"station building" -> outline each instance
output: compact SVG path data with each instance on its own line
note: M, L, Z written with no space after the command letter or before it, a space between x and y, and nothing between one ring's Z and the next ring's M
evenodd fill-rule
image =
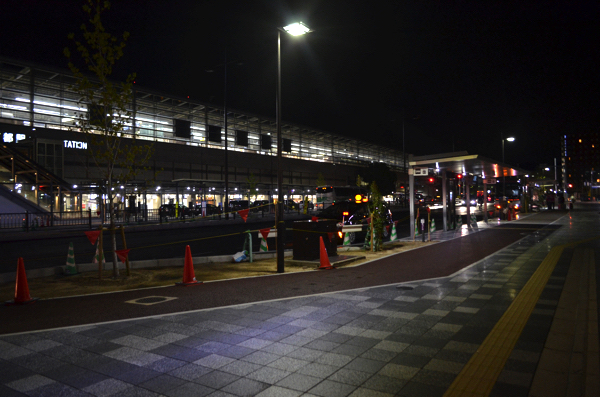
M277 126L273 119L236 110L216 106L145 90L136 86L130 106L131 119L125 132L137 136L130 144L153 142L154 152L148 171L141 172L136 180L115 184L118 206L154 209L165 203L197 204L203 201L222 206L227 179L230 200L243 199L277 201ZM76 78L69 72L0 57L0 187L29 199L45 209L59 211L97 210L104 195L104 184L88 155L88 136L74 127L77 113L88 112L88 107L71 88ZM313 201L318 180L330 185L355 185L357 176L372 162L383 162L403 180L408 157L400 151L304 126L282 122L282 167L284 195L287 200L301 201L306 195Z

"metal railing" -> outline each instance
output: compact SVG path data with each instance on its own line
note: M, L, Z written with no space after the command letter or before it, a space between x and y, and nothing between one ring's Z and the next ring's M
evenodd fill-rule
M82 226L91 228L98 227L102 220L105 224L111 221L108 213L104 214L104 220L98 211L83 210L81 211L55 212L33 212L27 211L19 213L0 213L0 229L10 229L15 230L20 229L26 232L38 230L49 227ZM150 224L161 224L171 222L178 222L220 220L226 219L226 215L221 213L204 215L194 212L179 212L178 216L162 212L157 209L116 211L115 216L115 223L121 225ZM248 218L262 218L274 216L273 204L251 208L248 214ZM286 213L292 213L303 214L302 208L286 208ZM228 213L231 220L240 219L241 215L235 210ZM310 210L307 214L313 214L315 210Z
M31 212L27 211L23 213L0 213L0 229L21 229L24 231L33 231L41 228L59 226L87 226L92 227L92 216L91 211L65 212Z

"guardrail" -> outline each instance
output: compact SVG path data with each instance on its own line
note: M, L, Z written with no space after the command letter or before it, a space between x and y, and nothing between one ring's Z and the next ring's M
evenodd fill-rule
M40 228L58 226L75 226L80 225L92 227L92 216L91 211L65 212L31 212L27 211L23 213L0 213L0 229L21 229L24 231L36 230Z

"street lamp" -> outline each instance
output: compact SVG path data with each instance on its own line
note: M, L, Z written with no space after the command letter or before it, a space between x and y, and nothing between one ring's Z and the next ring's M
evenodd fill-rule
M285 229L283 199L283 190L282 159L282 145L281 122L281 47L281 32L283 31L293 36L303 35L310 32L309 28L301 22L297 22L286 26L277 30L278 37L277 46L277 78L276 101L277 148L277 178L278 198L276 214L276 221L277 239L276 244L277 272L282 274L285 270L284 259L284 237Z
M502 151L503 175L503 200L506 196L505 187L505 175L506 173L504 169L504 164L505 160L504 155L504 142L507 141L512 142L516 139L514 137L510 137L504 138L503 137L501 133L502 143Z
M225 52L224 63L216 65L214 68L204 70L208 73L212 73L218 67L223 67L224 71L224 88L223 111L223 122L225 139L224 164L225 172L224 207L225 219L228 220L229 218L229 175L228 168L229 170L228 159L228 125L227 116L228 112L227 105L227 95L228 91L227 72L228 65L242 65L241 61L235 61L227 62L227 52Z

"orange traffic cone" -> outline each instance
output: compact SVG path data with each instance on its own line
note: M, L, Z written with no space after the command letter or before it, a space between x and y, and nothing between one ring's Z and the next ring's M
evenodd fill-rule
M33 302L37 300L37 298L31 298L28 286L24 264L23 258L19 256L16 277L16 284L14 301L6 302L8 304L24 304Z
M186 248L183 279L181 283L176 283L176 285L181 286L197 285L203 283L196 280L194 271L193 266L193 262L191 254L190 246L187 244Z
M320 267L317 269L334 269L329 260L327 252L324 243L323 238L324 237L320 236Z

